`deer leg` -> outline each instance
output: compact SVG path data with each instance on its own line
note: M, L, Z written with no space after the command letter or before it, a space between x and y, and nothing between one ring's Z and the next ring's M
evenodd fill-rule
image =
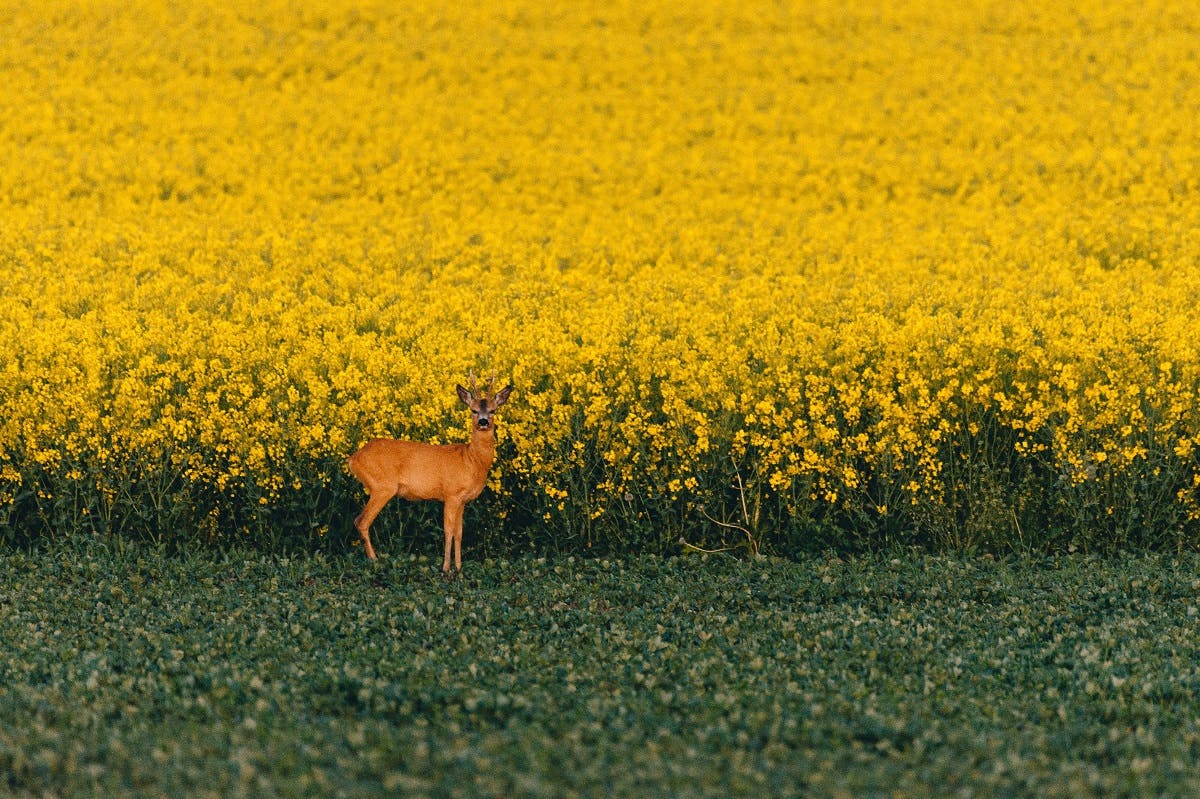
M454 551L457 571L461 571L461 536L463 507L461 503L449 500L444 503L444 524L445 540L444 549L443 574L448 575L450 572L452 551Z
M395 495L395 491L376 489L370 491L370 496L366 505L361 513L354 519L354 524L362 539L367 557L374 560L376 556L370 540L369 531L371 525L388 501Z
M462 549L463 527L463 513L460 509L455 530L455 568L460 574L462 570Z

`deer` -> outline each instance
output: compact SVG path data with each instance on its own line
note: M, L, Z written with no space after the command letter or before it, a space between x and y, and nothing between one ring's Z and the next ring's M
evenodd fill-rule
M455 570L461 574L464 505L480 495L495 456L495 411L508 400L513 388L511 384L489 397L496 377L490 378L486 392L478 394L473 371L470 375L470 389L456 384L457 397L470 409L472 420L470 442L441 445L384 438L371 439L348 458L348 468L367 490L369 497L364 509L353 522L361 537L367 558L375 561L376 555L370 539L370 527L389 500L396 495L411 501L438 500L443 503L444 553L442 575L450 578L452 550Z

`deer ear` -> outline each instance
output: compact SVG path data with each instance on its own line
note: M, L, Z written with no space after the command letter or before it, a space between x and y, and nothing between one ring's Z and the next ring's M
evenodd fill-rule
M510 384L496 394L493 399L495 400L496 408L504 404L508 399L510 394L514 387Z
M470 407L473 397L469 391L461 385L456 385L457 394L461 401Z

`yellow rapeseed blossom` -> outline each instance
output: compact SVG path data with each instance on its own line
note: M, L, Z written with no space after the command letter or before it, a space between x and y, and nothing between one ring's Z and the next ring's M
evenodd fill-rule
M289 525L333 530L357 491L341 472L345 456L371 435L450 441L466 436L452 387L471 370L518 386L502 420L493 515L570 540L618 544L649 524L658 543L723 511L730 525L879 530L888 537L944 528L958 544L975 523L1027 529L1032 520L1074 538L1087 523L1126 538L1140 525L1193 542L1200 516L1200 233L1199 51L1193 46L1192 3L893 2L469 2L295 1L180 3L51 0L6 8L0 48L0 521L42 531L152 529L151 535L227 535Z

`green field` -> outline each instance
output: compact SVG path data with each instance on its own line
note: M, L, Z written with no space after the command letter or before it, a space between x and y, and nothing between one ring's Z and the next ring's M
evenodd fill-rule
M921 555L745 561L722 557L472 562L459 582L442 583L433 560L388 557L373 566L356 557L284 557L228 551L165 556L149 548L0 554L0 795L366 796L930 796L1193 796L1200 792L1200 558L1153 555L997 560Z

